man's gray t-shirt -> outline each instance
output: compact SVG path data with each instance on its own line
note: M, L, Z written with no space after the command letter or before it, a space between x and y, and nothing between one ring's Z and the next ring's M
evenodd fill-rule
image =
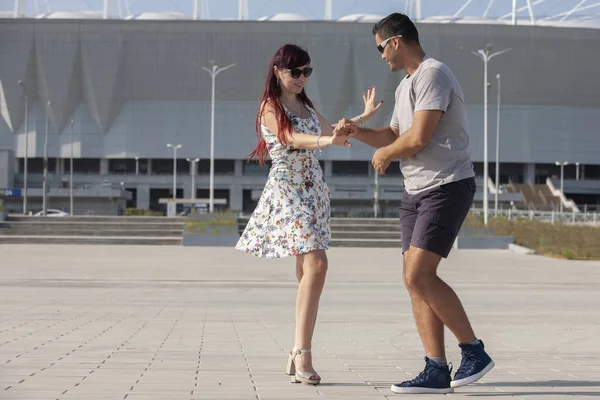
M468 123L463 91L454 75L446 65L430 57L426 56L414 74L403 78L395 93L396 102L390 126L399 130L400 136L412 126L415 112L425 110L441 110L443 113L428 145L420 152L409 158L402 159L400 163L404 181L405 190L411 195L448 183L474 177L474 171L470 156L469 146Z

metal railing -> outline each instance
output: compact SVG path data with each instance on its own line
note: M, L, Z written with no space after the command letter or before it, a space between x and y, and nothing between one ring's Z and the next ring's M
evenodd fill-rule
M600 226L600 212L565 212L549 211L523 210L506 209L498 211L497 215L494 211L491 211L489 216L493 218L496 217L505 218L509 220L537 220L539 221L553 224L558 223L582 225ZM477 216L483 216L483 209L477 208L472 208L470 214Z
M491 209L488 217L493 218L497 217L512 220L536 220L552 224L556 223L573 224L596 226L600 226L600 210L596 212L565 212L561 213L556 211L521 210L507 209L499 209L497 214ZM361 218L373 218L373 208L363 207L340 207L332 206L332 217L338 217ZM379 214L380 218L398 218L398 211L397 207L390 207L380 210ZM470 214L476 216L483 216L483 208L471 208Z

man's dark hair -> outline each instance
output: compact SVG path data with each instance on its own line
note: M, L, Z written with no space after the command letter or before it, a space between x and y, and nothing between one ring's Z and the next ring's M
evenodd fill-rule
M392 13L378 22L373 27L372 34L374 35L378 34L384 40L390 37L398 35L402 35L402 40L415 42L420 45L418 32L414 24L407 15L399 13Z

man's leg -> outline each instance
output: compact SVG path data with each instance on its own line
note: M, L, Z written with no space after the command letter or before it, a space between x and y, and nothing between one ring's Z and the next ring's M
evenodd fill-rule
M420 199L419 213L410 246L410 255L405 272L405 279L409 288L420 296L440 319L455 335L462 351L462 362L451 383L453 388L471 383L479 379L494 367L494 363L484 349L483 343L477 339L462 304L453 290L437 276L437 269L440 259L448 256L457 235L469 211L475 190L474 178L464 180L447 184L424 193Z
M421 250L410 246L408 250L404 252L404 262L403 275L405 283L411 297L413 312L416 324L426 355L425 359L426 365L424 371L420 374L416 378L392 385L391 390L396 393L405 394L440 394L451 393L455 390L451 386L451 375L445 358L444 337L444 326L442 321L418 291L412 289L410 285L411 276L409 272L414 269L415 250Z
M407 280L407 271L411 270L410 261L412 253L410 249L404 253L404 264L403 275L405 284L411 297L413 313L418 331L427 357L436 360L445 358L444 333L444 326L442 321L421 296L416 291L412 290Z
M410 295L416 325L421 339L425 349L425 354L430 358L445 358L444 339L444 327L442 322L433 311L421 297L407 285L406 286ZM411 197L404 195L402 205L400 210L401 226L401 237L403 248L403 278L406 285L406 278L407 264L411 254L410 247L414 229L418 216L414 202L409 201Z
M450 370L445 362L444 339L444 328L441 320L418 293L414 291L407 285L411 298L416 325L423 343L427 357L425 357L426 365L425 370L420 374L415 379L392 385L391 390L396 393L414 394L419 393L430 393L443 394L452 392ZM419 216L418 207L419 201L405 194L403 198L400 211L401 227L401 236L404 260L403 276L406 283L406 273L410 268L414 252L410 244L413 240L413 235L418 233L415 229Z
M447 257L458 232L469 210L475 189L473 178L439 187L417 195L414 201L417 206L417 217L413 227L409 249L405 253L404 280L411 296L416 322L427 355L425 370L415 379L391 386L395 393L449 393L456 387L471 383L485 375L493 366L492 360L483 349L483 344L477 340L465 311L455 292L437 276L437 268L442 257ZM443 325L440 329L440 322L451 330L459 341L463 356L461 366L452 381L446 364L436 362L437 354L444 355Z
M408 252L407 262L404 267L404 279L412 298L417 298L425 304L420 306L420 310L425 310L425 316L421 319L424 325L430 325L430 330L423 328L427 338L423 339L422 329L419 327L427 357L443 357L443 326L439 330L438 322L448 327L454 334L460 343L472 343L476 338L463 306L455 292L441 279L437 275L437 269L441 256L430 251L411 246Z

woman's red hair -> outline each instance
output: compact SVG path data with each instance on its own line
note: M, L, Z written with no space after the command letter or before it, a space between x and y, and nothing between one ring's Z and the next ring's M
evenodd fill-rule
M278 49L269 64L269 68L264 91L256 117L255 127L258 138L258 144L254 151L250 154L249 159L256 159L260 165L264 165L269 152L267 145L262 135L261 129L262 117L266 107L273 107L278 124L277 138L280 143L284 144L288 144L288 135L293 132L292 122L288 117L279 98L281 94L281 89L274 71L274 67L281 69L291 69L310 64L311 60L308 52L296 45L291 44L287 44ZM297 96L301 102L313 108L313 105L303 89Z

